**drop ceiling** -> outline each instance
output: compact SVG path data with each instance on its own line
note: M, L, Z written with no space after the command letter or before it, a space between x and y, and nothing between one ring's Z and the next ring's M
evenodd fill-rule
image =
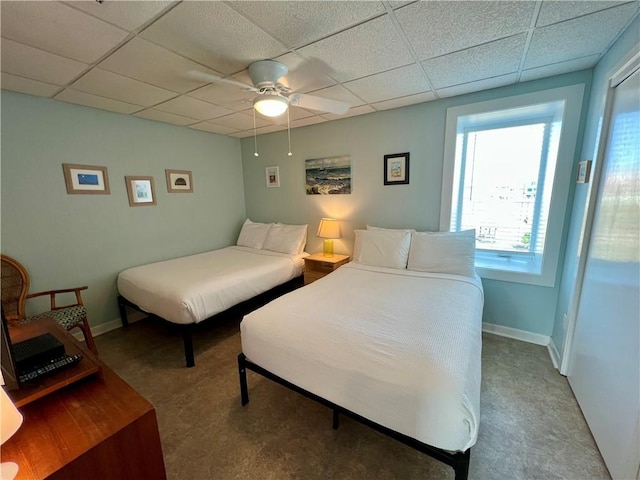
M272 58L289 66L288 86L295 91L347 102L352 106L346 116L360 115L593 67L639 13L640 1L352 1L102 1L60 1L0 2L2 88L9 90L240 138L254 134L252 101L256 94L229 84L196 79L187 72L200 71L250 84L247 68L254 61ZM341 116L291 107L291 128L335 120ZM274 119L256 115L257 134L286 129L286 116Z

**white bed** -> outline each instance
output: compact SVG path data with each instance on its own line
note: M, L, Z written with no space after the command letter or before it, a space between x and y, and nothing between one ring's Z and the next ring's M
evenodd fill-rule
M168 321L179 324L198 323L239 303L254 297L301 275L303 271L304 263L303 258L309 254L288 254L237 246L232 246L208 252L130 268L120 273L117 282L119 293L142 310L156 315Z
M473 269L473 253L460 262L463 243L471 245L466 251L473 251L475 239L465 234L447 235L407 233L397 245L382 255L385 240L379 235L398 236L394 233L356 233L355 261L393 264L394 268L351 262L312 284L283 296L245 316L241 324L242 353L238 356L243 404L248 402L245 367L280 382L333 407L337 423L337 411L356 414L388 434L454 467L457 478L467 478L469 450L476 442L478 433L481 374L481 329L484 298L482 282ZM448 254L444 249L449 249L454 256L446 259L446 269L468 271L465 275L408 270L405 265L439 270ZM358 237L375 236L373 241L360 245ZM444 248L434 256L436 242ZM413 239L409 255L409 236Z
M203 253L130 268L120 273L117 280L119 312L124 326L128 325L126 307L130 306L179 325L182 330L187 368L195 366L192 333L195 325L234 306L268 292L280 294L302 285L303 258L308 255L304 250L307 234L307 225L289 225L277 223L256 223L247 218L243 225L236 245Z

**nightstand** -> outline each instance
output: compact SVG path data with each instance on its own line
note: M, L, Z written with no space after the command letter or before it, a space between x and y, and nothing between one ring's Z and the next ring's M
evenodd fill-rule
M323 253L317 253L304 258L305 265L304 280L304 284L306 285L332 272L341 266L349 262L350 257L347 255L335 254L329 257L324 255Z

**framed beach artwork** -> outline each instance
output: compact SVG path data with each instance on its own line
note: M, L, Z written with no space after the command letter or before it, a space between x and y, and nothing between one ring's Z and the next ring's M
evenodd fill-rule
M155 194L154 181L153 177L141 176L126 176L125 179L130 206L151 206L157 204Z
M343 155L343 156L309 159L305 160L306 182L306 191L307 195L351 194L351 160L350 155Z
M266 184L267 188L280 187L279 170L279 166L269 166L265 168Z
M384 156L384 185L388 185L409 184L409 159L410 155L408 151L405 153L390 154Z
M169 170L165 170L166 176L167 188L169 193L193 193L192 173L191 171L181 170Z
M69 164L62 164L66 187L68 194L110 194L107 168L100 166Z

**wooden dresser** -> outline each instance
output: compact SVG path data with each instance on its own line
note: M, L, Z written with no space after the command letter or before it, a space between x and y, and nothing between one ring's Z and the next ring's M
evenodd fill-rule
M0 457L2 462L16 462L20 468L16 479L73 479L166 480L166 475L155 410L151 404L62 328L49 326L48 330L64 341L68 353L67 343L72 340L85 357L99 364L102 372L91 375L67 385L19 408L24 418L22 426L2 447ZM12 391L8 394L15 400L24 395L21 391ZM12 328L11 338L21 335ZM65 369L60 375L70 375Z

